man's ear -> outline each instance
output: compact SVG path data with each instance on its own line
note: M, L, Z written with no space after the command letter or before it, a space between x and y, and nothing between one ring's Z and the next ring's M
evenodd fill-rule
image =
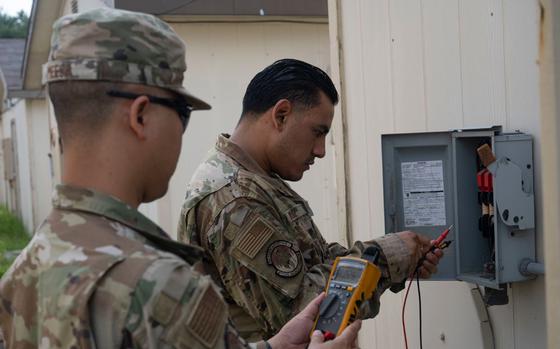
M280 131L284 129L286 123L292 112L292 104L289 100L285 99L280 99L272 108L272 122L275 128Z
M147 119L143 116L150 102L146 96L140 96L134 100L130 106L128 116L128 122L131 129L137 137L141 140L146 140L146 123Z

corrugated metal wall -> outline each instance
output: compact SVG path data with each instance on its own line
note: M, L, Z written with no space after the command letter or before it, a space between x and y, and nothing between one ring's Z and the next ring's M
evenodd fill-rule
M384 232L383 218L380 135L386 133L431 131L502 124L507 132L518 129L535 137L537 220L542 217L540 174L539 73L539 6L536 0L366 0L343 1L334 0L338 7L341 65L345 116L347 127L348 166L350 181L351 222L355 239L367 240ZM467 284L455 282L423 282L424 348L483 348L479 319ZM544 348L546 344L544 290L543 277L533 281L514 285L510 290L510 303L505 306L491 308L490 312L496 334L497 348ZM361 332L362 348L403 348L400 320L402 294L383 296L381 317L368 323ZM417 295L411 294L407 314L410 348L418 348ZM539 226L537 230L537 253L542 262L542 232Z

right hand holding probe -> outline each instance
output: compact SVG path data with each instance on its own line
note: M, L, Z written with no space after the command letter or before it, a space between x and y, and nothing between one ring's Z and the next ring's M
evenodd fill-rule
M420 277L425 278L437 272L437 265L439 261L443 255L443 249L447 248L452 242L452 240L444 240L447 236L453 227L453 225L448 228L435 240L431 240L431 246L429 249L418 262L416 267L419 271Z

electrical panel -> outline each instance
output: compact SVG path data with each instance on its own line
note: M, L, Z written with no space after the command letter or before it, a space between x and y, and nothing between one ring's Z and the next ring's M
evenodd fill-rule
M432 280L461 280L500 290L503 284L531 279L519 271L522 260L535 260L535 226L533 176L532 136L522 133L501 133L501 126L482 129L457 130L446 132L399 134L382 135L384 203L386 233L410 230L435 238L450 225L454 227L448 238L454 242L447 250ZM486 149L492 158L490 163L485 163L480 149Z

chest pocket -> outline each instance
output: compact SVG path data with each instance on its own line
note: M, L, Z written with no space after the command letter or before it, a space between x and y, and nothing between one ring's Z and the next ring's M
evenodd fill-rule
M313 212L306 202L297 202L287 209L283 214L287 224L290 226L291 238L298 243L299 248L302 253L306 267L309 268L316 264L324 263L326 255L326 243L312 219Z
M298 233L304 232L311 235L314 228L314 225L311 218L312 213L308 207L302 203L296 203L285 211L283 214L288 224L298 230Z

